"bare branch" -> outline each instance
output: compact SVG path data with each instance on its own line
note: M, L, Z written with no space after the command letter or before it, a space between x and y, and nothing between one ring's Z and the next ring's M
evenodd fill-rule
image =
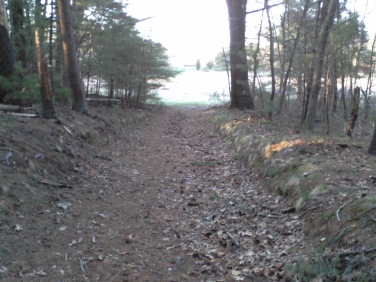
M267 5L262 8L254 10L247 12L245 13L248 14L259 12L264 10L267 9L278 6L284 4L285 4L285 2L281 2L281 3L271 5Z

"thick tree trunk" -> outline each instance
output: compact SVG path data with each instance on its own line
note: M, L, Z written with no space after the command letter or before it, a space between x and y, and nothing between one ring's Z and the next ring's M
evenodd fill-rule
M84 92L79 70L73 33L70 14L70 1L58 0L58 7L60 23L65 61L67 69L68 75L68 81L72 94L73 102L72 109L80 113L88 114L88 107L85 99Z
M13 74L14 70L15 63L14 52L12 44L9 35L8 31L8 27L7 16L3 0L0 0L0 67L0 76L8 77ZM0 102L4 102L5 97L7 92L0 86Z
M40 27L37 27L35 31L35 37L37 53L38 71L39 79L41 86L41 92L42 112L41 114L43 118L50 119L56 118L56 114L55 109L52 98L52 89L51 85L50 78L44 56L42 46L42 38L41 34L42 32Z
M24 26L24 13L23 0L9 0L10 16L10 20L12 28L12 37L15 47L15 52L16 60L20 62L25 69L27 65L26 54L26 40Z
M37 55L37 59L38 73L41 89L41 96L42 112L41 114L43 118L50 119L56 118L56 114L55 109L53 102L52 96L52 90L50 77L44 55L43 50L43 20L41 0L37 0L35 3L35 18L36 24L35 35L35 39Z
M372 155L376 155L376 127L375 125L373 135L370 145L368 149L368 153Z
M245 24L247 0L226 0L228 8L230 37L230 57L231 79L231 91L230 95L231 101L231 107L243 109L245 108L252 109L254 108L253 98L251 96L248 79L248 69L245 45Z
M313 131L316 118L317 105L318 97L320 92L321 84L321 79L322 75L325 52L330 31L333 25L336 8L337 8L338 0L326 0L327 4L325 2L323 6L327 5L328 9L324 16L318 37L315 57L313 63L314 69L312 85L310 96L310 101L307 116L305 127L310 131Z
M358 116L358 112L360 99L360 88L358 87L357 86L354 90L354 94L352 95L352 99L350 116L346 129L346 136L352 137L352 132L355 126L356 121Z

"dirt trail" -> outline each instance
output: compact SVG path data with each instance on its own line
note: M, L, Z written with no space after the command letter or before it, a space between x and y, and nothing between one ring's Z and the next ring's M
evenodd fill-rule
M212 112L200 107L168 107L155 114L130 134L122 134L107 147L98 149L97 156L78 170L83 180L80 187L85 197L75 198L73 192L62 193L58 199L61 211L56 219L57 224L52 225L38 239L38 245L29 245L23 265L29 265L29 269L20 269L24 280L31 281L265 281L282 279L283 269L287 262L296 260L290 247L301 247L301 225L296 215L279 213L284 207L282 198L269 195L252 182L249 171L241 167L233 152L219 137L209 120ZM40 215L45 218L53 216L48 210Z

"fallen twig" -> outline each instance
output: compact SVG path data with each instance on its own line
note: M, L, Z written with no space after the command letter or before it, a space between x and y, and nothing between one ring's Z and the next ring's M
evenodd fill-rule
M43 179L37 182L47 185L54 186L62 188L67 188L71 189L74 188L70 185L65 183L61 183L55 182L47 179Z
M114 239L118 236L118 232L115 232L117 233L113 236L109 238L109 240L113 240Z
M86 275L85 264L85 262L79 257L78 257L80 264L81 269L84 275Z
M354 201L356 198L354 198L350 200L339 207L336 212L337 220L340 221L339 213L341 209L342 209L347 205Z
M62 127L72 136L73 135L71 131L65 126Z
M235 246L239 247L239 243L237 241L233 236L233 234L232 236L229 232L225 231L225 232L230 239L232 240L235 245Z
M369 254L375 252L376 252L376 246L375 248L367 249L363 249L358 251L354 251L344 252L340 253L334 252L324 255L324 258L333 257L344 257L356 255L361 254Z

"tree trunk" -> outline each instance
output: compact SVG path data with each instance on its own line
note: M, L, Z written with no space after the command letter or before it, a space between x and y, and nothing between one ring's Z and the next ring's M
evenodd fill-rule
M35 18L36 24L35 35L35 39L37 54L37 58L38 74L41 87L42 117L47 119L51 119L56 118L56 114L55 109L52 98L52 90L50 77L44 55L43 50L43 22L42 9L40 0L35 1Z
M334 115L335 114L337 110L338 96L338 90L337 81L338 75L337 62L336 58L334 58L333 63L333 70L331 79L332 81L331 86L331 90L330 90L333 96L332 115Z
M368 149L368 153L372 155L376 155L376 127L375 125L373 135L370 145Z
M64 56L68 74L68 81L72 94L73 102L72 106L72 110L82 113L87 114L88 112L88 107L85 99L84 92L79 70L78 63L76 55L76 51L70 14L70 1L58 0L58 7L59 15L63 46Z
M345 76L343 62L341 62L341 96L341 100L343 108L343 116L345 121L347 121L347 108L346 104L345 89Z
M310 67L309 73L306 77L305 82L305 98L302 113L303 111L302 120L302 125L304 125L304 123L307 117L308 112L308 108L310 103L312 84L314 75L314 66L312 63ZM318 0L316 5L317 5L316 19L314 31L314 42L318 41L318 37L320 26L320 22L321 4L323 0ZM305 53L305 58L306 60L307 52L307 44L308 40L307 35L307 23L305 23L305 34L304 38L305 43L304 46L305 50L304 55ZM314 58L316 53L317 52L315 44L313 44L312 55Z
M38 71L39 79L41 86L41 93L42 111L41 115L43 118L50 119L56 118L56 114L52 98L52 90L49 73L48 72L47 66L45 62L42 45L42 31L40 27L37 27L35 31L35 37L37 53L37 57Z
M369 113L371 107L369 95L368 97L367 92L368 91L364 91L361 89L364 99L364 112L363 121L366 121L368 119Z
M317 42L316 52L313 63L314 69L312 85L310 96L311 96L308 110L306 122L305 126L309 131L313 131L316 118L316 113L318 97L320 92L321 84L321 80L326 47L327 45L329 34L334 22L334 18L338 0L326 0L328 6L328 10L322 15L324 19L321 26Z
M268 119L272 121L273 107L273 103L275 95L276 87L275 71L274 62L274 39L272 25L271 23L269 10L268 5L268 0L265 0L265 4L268 22L269 32L269 43L270 41L269 48L270 54L269 59L271 71L271 88L270 103L268 111Z
M285 100L287 86L287 82L289 78L291 71L294 58L296 50L300 37L301 29L309 6L310 0L306 0L302 16L300 19L296 37L294 41L293 49L292 49L284 79L283 79L282 83L282 87L280 99L279 104L279 110L280 114L282 112L283 104Z
M364 94L365 100L365 111L364 115L363 120L367 120L368 118L370 107L370 100L369 98L372 92L373 79L373 75L375 70L375 62L374 58L376 41L376 34L375 34L372 45L370 57L370 64L367 82L367 86Z
M14 51L9 35L8 31L8 27L7 16L3 0L0 0L0 67L0 76L8 77L13 74L15 65ZM0 102L4 102L5 97L7 92L0 86Z
M24 26L24 13L23 0L9 0L10 16L10 20L12 28L12 38L14 43L16 60L20 62L25 69L27 65L26 54L26 40Z
M248 78L248 72L247 59L245 47L245 24L247 0L226 0L228 9L229 19L230 41L230 51L231 85L231 94L230 92L231 103L230 107L243 109L245 108L250 109L254 109L254 103L250 92Z
M263 18L264 14L262 11L262 14L260 26L258 33L258 37L257 41L256 50L254 51L253 58L253 75L251 89L251 95L254 97L256 97L255 92L256 86L256 82L258 66L258 55L260 47L260 41L263 23ZM263 105L262 95L261 98L261 104ZM261 92L261 89L260 90Z
M352 99L350 116L346 129L346 136L352 137L352 132L355 126L356 121L358 116L358 112L360 99L360 88L358 87L357 86L354 90L354 94L352 95Z
M227 78L228 82L229 94L231 93L231 83L230 76L229 63L226 57L225 49L222 47L223 56L226 67Z

